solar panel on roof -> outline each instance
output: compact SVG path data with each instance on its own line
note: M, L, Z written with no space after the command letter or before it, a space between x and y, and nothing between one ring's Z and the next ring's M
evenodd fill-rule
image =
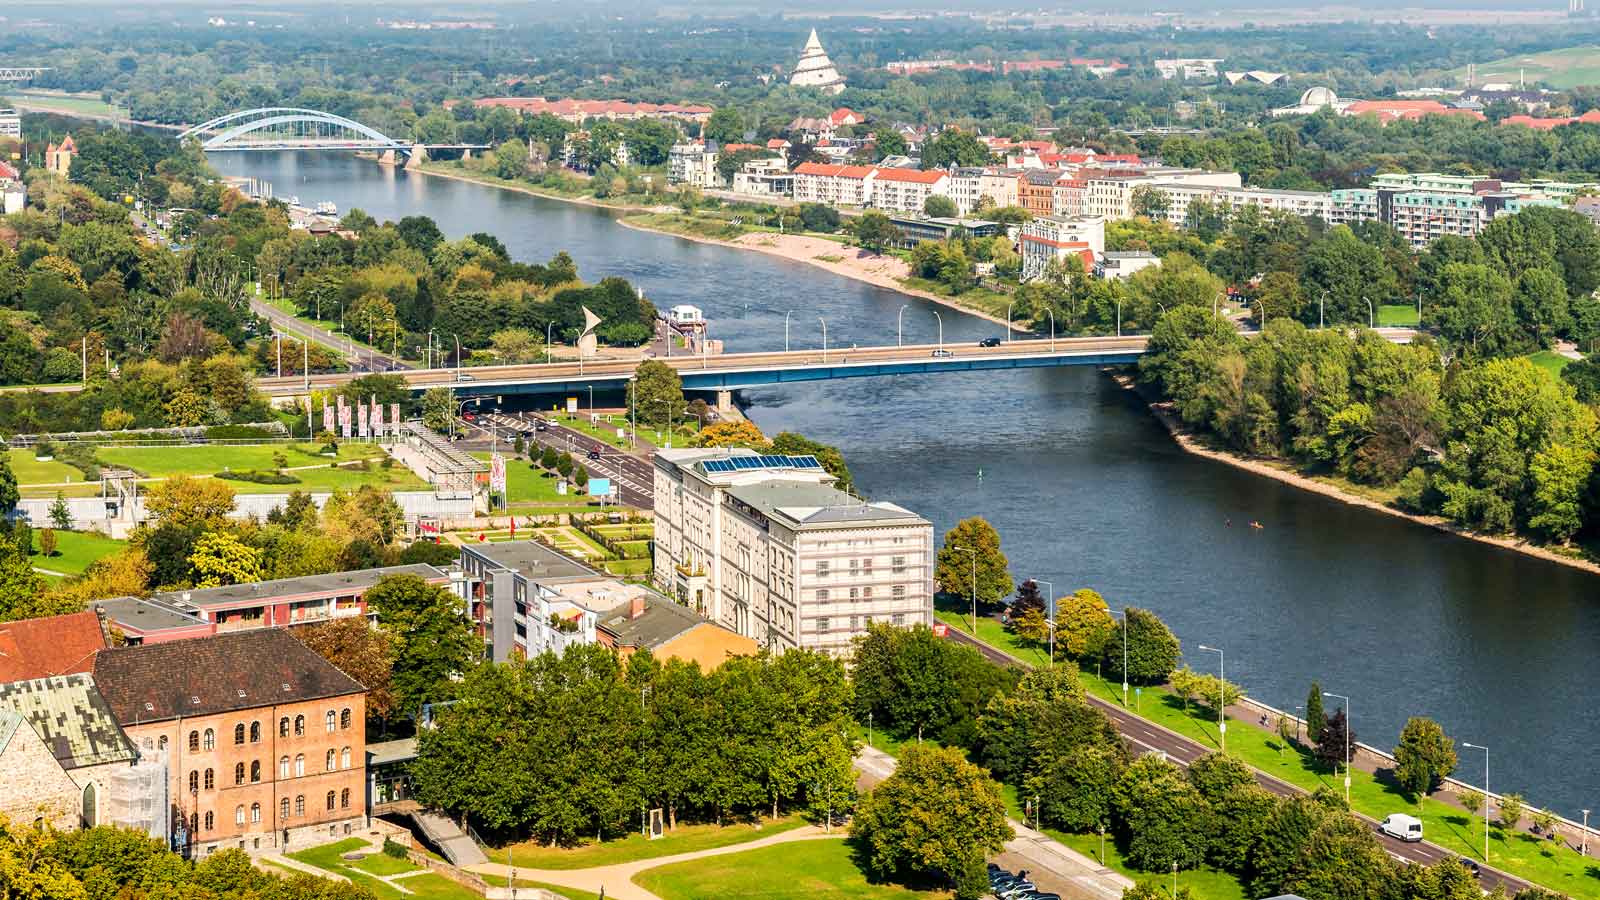
M734 470L732 466L727 460L709 460L704 463L705 470L709 472L730 472Z
M822 468L821 464L814 456L808 455L802 456L793 456L789 457L792 466L799 468Z
M783 456L769 455L759 456L762 467L768 468L785 467L788 463L787 458Z

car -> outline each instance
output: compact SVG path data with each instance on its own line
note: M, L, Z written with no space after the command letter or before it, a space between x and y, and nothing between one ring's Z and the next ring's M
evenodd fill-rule
M1404 842L1420 842L1423 838L1423 828L1421 820L1414 816L1396 813L1388 816L1379 824L1380 832Z
M1043 892L1035 891L1024 900L1061 900L1060 895L1052 892Z
M936 358L952 357L954 355L953 351L941 347L933 350L930 355Z
M472 422L476 421L476 413L464 413L463 417L465 421Z
M1034 882L1024 880L1000 887L993 892L1002 900L1010 900L1024 896L1034 891L1036 887Z
M980 341L978 345L981 347L988 348L997 347L1001 345L1001 340L996 337L988 337Z
M468 382L475 381L474 376L466 373L458 373L455 379L459 382Z
M540 420L535 425L535 432L543 432L548 431L549 425L546 421Z
M1468 857L1462 857L1459 861L1461 865L1469 871L1476 878L1481 878L1482 872L1480 864Z
M590 449L587 454L587 458L591 460L597 460L601 459L601 452L596 449Z

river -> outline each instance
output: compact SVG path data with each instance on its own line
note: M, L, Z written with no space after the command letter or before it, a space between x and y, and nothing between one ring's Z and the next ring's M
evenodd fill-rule
M1600 637L1596 577L1331 500L1185 454L1138 403L1093 369L1067 369L850 380L747 391L748 415L769 434L790 429L841 447L863 492L913 509L932 520L939 535L962 516L983 515L999 529L1014 575L1050 581L1058 594L1093 586L1113 604L1152 608L1180 635L1195 669L1214 672L1215 656L1194 650L1201 643L1226 649L1229 676L1262 701L1290 710L1304 702L1310 680L1353 698L1353 724L1359 740L1392 748L1408 715L1430 715L1457 739L1493 748L1493 785L1569 815L1600 800L1600 769L1585 761L1600 727L1600 705L1586 700ZM830 347L891 343L902 303L907 340L932 341L938 326L933 305L794 262L617 226L613 213L468 183L386 169L349 155L212 154L220 171L266 177L278 196L363 209L380 220L425 213L451 238L479 231L495 234L519 260L543 261L562 249L571 253L585 278L620 275L639 285L659 308L687 302L702 307L729 350L781 349L788 310L792 346L819 346L825 317ZM1002 327L942 308L945 340L963 342L1001 333ZM1482 754L1462 749L1458 776L1480 782Z

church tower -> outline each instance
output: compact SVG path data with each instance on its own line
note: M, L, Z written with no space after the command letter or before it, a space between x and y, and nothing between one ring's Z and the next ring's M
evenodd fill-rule
M796 67L790 76L790 84L799 87L816 88L828 94L839 94L845 89L844 79L838 72L821 45L815 29L812 29Z

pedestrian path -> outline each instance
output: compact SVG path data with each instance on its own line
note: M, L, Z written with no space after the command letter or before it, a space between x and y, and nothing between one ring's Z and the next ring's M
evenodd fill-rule
M828 834L819 826L809 825L766 838L709 849L579 870L550 870L519 867L512 868L500 863L487 863L465 867L469 872L506 878L513 870L518 880L528 880L600 894L615 900L662 900L658 896L633 882L633 877L643 871L671 864L733 853L738 853L778 844L804 840L829 839L844 839L844 831Z
M349 878L342 874L296 860L281 854L266 854L258 858L259 860L273 865L322 878L326 878L349 882Z

